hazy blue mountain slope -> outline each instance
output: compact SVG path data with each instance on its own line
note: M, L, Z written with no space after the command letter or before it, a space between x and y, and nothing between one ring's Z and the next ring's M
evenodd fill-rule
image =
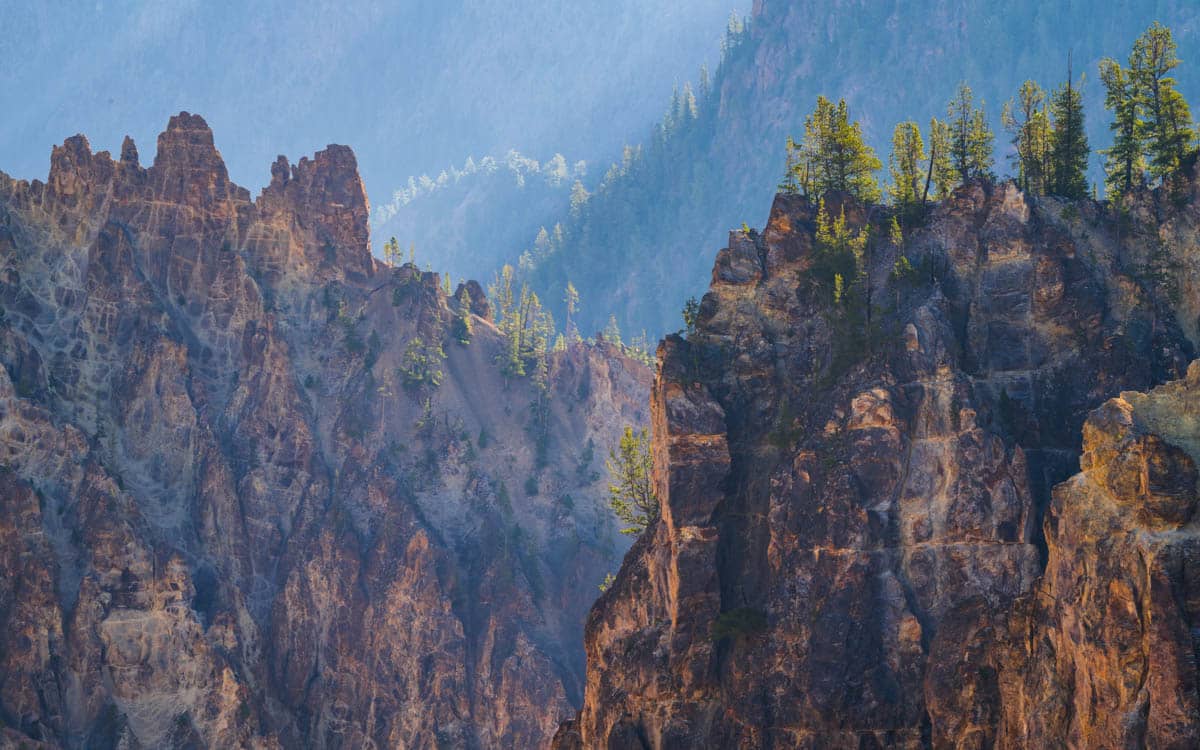
M712 265L712 248L723 245L726 231L745 222L760 227L783 170L785 137L803 135L803 121L818 95L844 96L885 164L894 123L912 117L926 129L930 116L944 117L946 104L959 80L966 80L985 101L997 135L997 172L1007 173L1007 139L999 125L1001 106L1027 77L1038 79L1048 90L1065 78L1069 47L1077 73L1086 73L1085 95L1094 166L1101 162L1095 151L1111 142L1096 65L1104 55L1125 59L1135 38L1156 18L1173 28L1184 64L1176 71L1182 92L1193 102L1200 98L1200 5L1180 0L1093 4L1067 1L1018 0L1002 4L986 2L839 0L757 0L746 35L715 75L710 98L698 100L697 117L671 123L648 137L637 158L620 167L575 217L564 216L565 242L538 262L534 280L545 298L557 301L568 278L579 288L583 301L580 324L585 332L602 326L612 312L624 328L659 333L679 328L682 301L705 290Z
M167 114L181 110L202 111L222 138L218 144L234 179L254 189L270 181L266 165L279 153L308 153L331 142L352 144L358 154L364 180L374 202L384 202L412 175L437 172L466 158L501 155L513 148L545 158L560 150L582 160L609 154L661 113L661 102L675 81L687 76L715 46L722 24L738 0L690 0L686 6L666 0L611 0L604 3L494 0L383 3L366 1L274 0L247 5L228 3L148 3L125 1L45 3L0 1L0 107L5 113L0 133L0 162L15 176L45 178L47 149L72 134L87 131L93 144L116 152L125 133L133 136L144 153L154 153L154 138Z
M572 163L559 153L540 161L512 151L500 157L469 158L463 163L431 176L412 177L387 201L373 205L372 220L377 248L394 236L405 258L413 248L415 261L422 267L429 266L458 278L470 275L486 283L504 262L516 263L522 249L531 245L543 223L556 221L568 212L571 189L577 180L588 180L587 163L580 161Z

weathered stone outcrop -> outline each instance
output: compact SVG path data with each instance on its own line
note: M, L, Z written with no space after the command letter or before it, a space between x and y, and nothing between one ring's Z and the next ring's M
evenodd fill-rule
M445 296L438 275L380 264L370 254L367 201L351 150L335 145L291 167L282 156L257 201L230 180L204 119L184 113L172 118L147 169L128 138L117 161L76 136L54 150L46 183L0 178L0 594L0 746L95 747L486 747L543 745L581 699L584 663L579 644L584 616L604 575L616 568L625 545L604 509L601 452L627 423L645 422L649 370L611 348L579 345L552 355L546 394L526 379L506 379L494 363L505 347L478 283L466 284L474 332L465 346L452 331L460 303ZM540 428L531 417L533 403L546 405Z
M962 188L898 247L886 240L888 215L830 195L826 207L856 229L872 225L862 284L841 304L814 270L816 207L798 197L778 196L765 232L735 232L718 256L695 332L663 342L651 406L661 518L632 549L614 583L593 608L586 630L588 673L583 711L557 734L557 747L655 748L1072 747L1193 746L1196 730L1194 534L1187 533L1195 504L1193 380L1108 404L1083 425L1089 412L1117 394L1178 378L1195 353L1190 306L1188 269L1172 259L1194 245L1194 208L1172 208L1165 196L1141 195L1137 209L1164 215L1163 223L1115 221L1100 205L1029 198L1010 185L975 183ZM1066 481L1082 455L1083 477Z
M1193 363L1185 378L1144 393L1123 393L1095 411L1085 425L1081 473L1055 488L1046 526L1049 555L1044 578L1013 619L1011 648L998 659L1004 712L1001 747L1049 746L1186 748L1200 746L1200 672L1197 668L1200 618L1200 529L1194 521L1198 495L1196 462L1200 455L1200 364Z

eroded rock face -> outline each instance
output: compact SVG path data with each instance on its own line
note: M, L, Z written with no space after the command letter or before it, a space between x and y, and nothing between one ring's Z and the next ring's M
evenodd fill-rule
M184 113L172 118L148 169L128 139L118 160L91 151L81 135L54 149L48 181L25 183L0 176L0 588L0 746L40 742L51 747L483 747L543 745L581 700L584 660L578 644L585 614L604 575L616 568L625 547L603 504L602 453L626 423L645 423L649 371L610 347L574 346L553 356L546 394L525 379L505 380L495 362L505 348L478 284L467 283L468 312L444 293L438 275L380 264L370 255L367 201L351 150L335 145L293 166L281 157L258 200L230 181L204 119ZM469 344L452 333L456 317L474 315ZM534 402L546 404L543 421L532 420Z
M560 729L556 746L618 748L1192 746L1197 728L1193 610L1187 609L1194 553L1180 535L1193 517L1196 496L1193 433L1192 381L1104 407L1080 433L1089 412L1117 394L1179 377L1195 351L1186 322L1191 297L1164 293L1164 283L1190 289L1182 262L1160 274L1147 246L1187 248L1194 209L1154 204L1149 211L1172 214L1162 236L1116 224L1095 205L1029 199L1009 184L964 186L899 246L877 238L865 254L872 317L834 303L832 291L812 281L816 208L799 197L779 196L763 234L735 232L718 256L695 333L665 340L651 402L661 519L634 545L613 585L592 610L586 632L588 675L583 711ZM829 211L885 239L887 217L830 195ZM893 272L902 254L916 271ZM1081 454L1084 476L1054 487L1076 471Z
M1200 744L1200 676L1197 666L1200 618L1200 531L1195 523L1200 397L1200 364L1193 362L1185 379L1164 385L1147 393L1123 393L1096 410L1085 423L1082 472L1055 488L1046 526L1049 557L1043 581L1013 619L1011 650L1002 661L1001 686L1004 703L1003 747L1045 744L1096 747L1194 747Z

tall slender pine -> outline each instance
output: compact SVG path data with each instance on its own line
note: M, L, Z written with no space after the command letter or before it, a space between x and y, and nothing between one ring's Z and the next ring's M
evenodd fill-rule
M1084 126L1084 114L1081 90L1074 84L1072 67L1069 55L1067 81L1054 94L1051 104L1053 127L1051 142L1052 181L1051 192L1056 195L1071 198L1084 198L1090 193L1086 174L1090 148Z
M1176 173L1192 145L1195 138L1189 106L1177 89L1175 81L1169 73L1180 64L1171 30L1156 21L1135 43L1130 62L1131 76L1138 91L1145 116L1147 132L1147 152L1151 175L1156 178L1166 178Z
M1134 187L1142 182L1145 166L1143 146L1145 125L1142 120L1135 82L1130 73L1115 60L1107 58L1100 62L1100 76L1106 90L1105 105L1113 114L1113 121L1110 125L1113 134L1113 146L1100 152L1105 156L1106 193L1110 196L1117 197L1128 194Z

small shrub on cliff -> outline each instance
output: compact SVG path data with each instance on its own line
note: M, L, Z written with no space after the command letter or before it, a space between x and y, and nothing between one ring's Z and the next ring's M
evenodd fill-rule
M838 305L847 300L848 288L858 283L862 274L862 261L868 239L868 230L854 231L847 225L844 208L836 218L830 216L823 199L819 204L817 220L816 245L812 264L807 273L807 280L819 289L829 289ZM840 276L841 282L840 292L838 280Z
M428 345L419 337L415 337L408 342L403 356L401 366L398 372L406 388L414 389L426 384L435 388L441 384L443 373L439 366L445 355L440 345L434 344Z
M471 304L468 292L464 286L456 299L457 305L452 326L452 334L459 344L465 346L470 343L473 333L473 325L470 306Z
M610 450L606 465L610 475L609 503L615 514L626 526L620 530L624 534L639 534L659 516L658 500L654 491L652 474L653 460L649 436L645 429L635 433L632 427L626 426L618 447Z
M894 262L890 276L891 280L898 284L915 284L919 277L919 274L906 256L902 255Z
M742 607L719 614L711 626L710 634L713 640L717 641L727 638L735 639L756 634L765 631L768 624L766 615L761 611L747 607Z
M682 315L685 326L684 330L687 336L691 336L695 333L700 313L700 304L695 297L691 297L686 301L682 310Z

